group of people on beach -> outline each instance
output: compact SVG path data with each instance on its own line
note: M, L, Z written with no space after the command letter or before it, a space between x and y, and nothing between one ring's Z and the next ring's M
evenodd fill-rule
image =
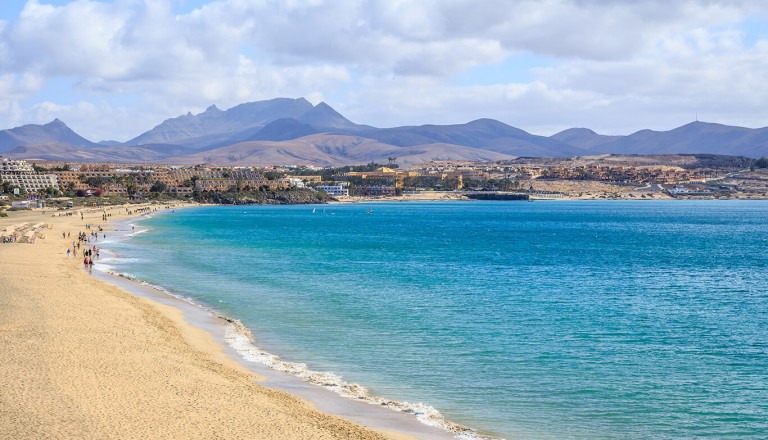
M72 254L76 259L78 251L84 244L98 241L99 236L99 232L103 231L102 226L95 226L91 224L86 224L86 228L91 232L86 233L82 231L78 232L77 240L72 242L72 248L67 250L67 255L68 259ZM91 247L86 246L86 247L83 251L83 263L86 268L92 269L95 260L99 259L99 250L95 244ZM69 232L65 233L62 233L63 238L69 238L70 234ZM102 233L102 238L106 238L106 235Z
M88 268L88 269L92 269L94 262L94 255L97 260L99 256L98 248L94 245L92 249L87 249L83 251L84 258L83 262L84 266Z
M82 231L78 233L77 240L72 242L72 248L67 248L67 257L70 258L71 256L78 257L78 250L86 243L90 245L93 242L97 242L100 238L105 239L107 234L103 233L102 225L86 224L87 233ZM99 257L99 250L94 244L92 247L86 246L82 253L84 266L91 270L94 263ZM132 215L157 211L159 209L147 206L130 209L126 207L125 210L126 214ZM102 210L102 221L108 221L112 214ZM69 232L62 232L62 239L67 239L71 236ZM54 215L73 215L72 211L64 214L60 213ZM79 211L82 220L84 214ZM172 206L166 206L169 210ZM135 227L132 227L132 231L135 231Z
M136 213L144 213L153 212L158 210L157 208L147 207L144 207L140 208L135 208L134 210L130 210L126 207L126 214L131 215L132 215Z

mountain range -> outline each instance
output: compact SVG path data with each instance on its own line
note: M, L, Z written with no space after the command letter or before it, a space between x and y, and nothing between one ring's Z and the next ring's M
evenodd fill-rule
M493 161L526 157L566 157L602 154L713 154L754 157L768 156L768 128L753 129L696 121L669 131L642 130L626 136L601 135L587 128L571 128L548 137L535 135L492 119L479 119L465 124L408 126L389 128L379 128L353 123L324 102L314 105L304 99L277 98L270 100L244 103L223 111L213 105L200 114L191 113L166 120L150 130L126 142L110 141L92 142L80 136L58 119L43 125L30 124L0 131L0 154L16 158L79 161L146 162L179 164L254 165L302 165L334 166L370 162L383 162L394 156L402 166L435 160L464 160Z

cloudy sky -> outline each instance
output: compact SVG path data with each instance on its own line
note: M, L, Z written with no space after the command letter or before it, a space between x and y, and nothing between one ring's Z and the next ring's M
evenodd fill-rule
M768 127L768 2L760 0L163 0L0 0L0 129L31 123L46 123L58 117L83 136L95 141L106 139L128 140L167 119L188 112L199 113L212 103L225 110L239 103L281 97L305 97L313 103L324 101L355 122L379 126L462 123L487 116L536 134L549 135L568 127L588 127L605 134L628 134L643 128L668 130L696 119L750 127Z

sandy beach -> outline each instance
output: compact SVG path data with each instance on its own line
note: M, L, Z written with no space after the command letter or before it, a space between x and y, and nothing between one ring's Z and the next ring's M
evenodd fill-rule
M225 354L224 348L207 333L186 323L179 310L130 293L95 277L83 268L82 258L67 257L66 250L88 223L104 226L104 233L109 233L101 210L93 209L81 215L56 216L38 211L11 212L7 218L0 218L0 231L12 225L40 225L35 243L0 244L0 403L0 439L80 438L231 439L363 439L408 438L401 434L379 431L321 412L308 402L288 393L258 385L259 377ZM125 207L109 208L110 221L128 217ZM133 206L131 216L141 213Z

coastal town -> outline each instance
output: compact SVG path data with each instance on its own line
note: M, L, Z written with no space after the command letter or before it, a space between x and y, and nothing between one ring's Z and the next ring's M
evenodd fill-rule
M486 199L515 193L526 199L648 199L675 198L720 198L755 199L768 198L768 170L766 160L701 155L653 157L601 155L563 159L522 159L498 162L437 161L401 168L392 157L387 164L370 163L356 166L332 167L297 166L227 167L204 164L185 166L141 163L137 164L39 161L4 158L0 161L0 203L18 208L44 207L46 203L83 204L86 200L116 198L122 200L139 201L158 198L200 201L230 202L239 198L221 199L220 194L260 193L283 194L315 194L319 197L298 197L283 199L281 203L305 203L367 199L461 199L480 194Z
M768 1L701 0L669 1L568 0L506 1L4 0L0 17L0 440L310 440L768 439L768 113Z

